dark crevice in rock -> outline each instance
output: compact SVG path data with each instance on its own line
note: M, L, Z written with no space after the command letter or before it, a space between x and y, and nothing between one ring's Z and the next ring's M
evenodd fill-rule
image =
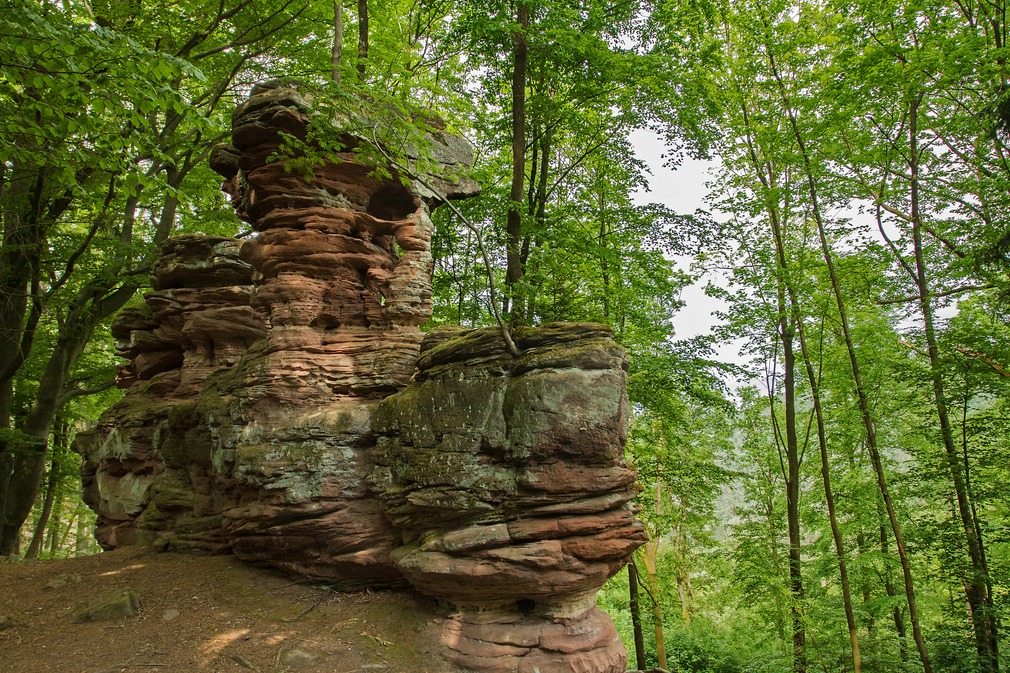
M419 205L417 198L403 185L394 183L383 185L373 193L366 208L367 213L379 219L393 221L405 220L416 211Z

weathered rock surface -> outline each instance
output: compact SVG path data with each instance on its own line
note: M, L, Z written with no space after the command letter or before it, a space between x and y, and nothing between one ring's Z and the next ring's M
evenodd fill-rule
M623 673L626 656L609 618L595 608L595 594L646 538L628 503L636 492L634 476L622 459L627 426L626 357L606 327L561 323L515 333L521 357L508 355L498 329L439 328L425 335L419 327L431 314L431 209L441 197L462 198L475 192L472 182L430 179L439 196L422 187L406 188L399 178L375 179L350 151L315 169L309 181L269 159L278 151L281 131L304 138L312 104L288 85L260 85L233 116L233 145L217 148L211 162L223 176L237 212L256 233L244 241L222 237L184 236L166 243L144 306L124 311L113 329L120 353L130 360L118 377L127 394L78 440L86 500L100 514L97 535L107 549L141 542L165 549L224 552L343 588L411 586L459 608L442 636L448 659L461 670ZM469 163L469 149L449 135L434 134L435 157L449 167Z
M84 623L113 620L136 616L140 607L140 600L134 591L130 587L105 593L91 600L76 606L71 616L71 623Z
M605 327L579 324L556 324L515 334L522 355L514 360L506 351L496 328L464 331L443 327L425 338L412 385L381 402L372 421L377 438L371 482L389 520L401 531L403 544L392 553L393 562L414 588L449 600L460 610L443 639L457 665L473 671L625 671L625 655L611 620L595 608L595 595L602 584L622 567L633 550L647 539L627 502L635 495L634 474L622 462L627 425L626 356Z

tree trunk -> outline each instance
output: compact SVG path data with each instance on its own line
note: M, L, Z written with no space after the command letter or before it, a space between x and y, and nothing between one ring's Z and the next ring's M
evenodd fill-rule
M42 169L30 169L15 165L12 170L9 185L5 192L5 202L0 210L3 228L0 250L0 291L5 300L0 303L0 380L11 380L26 356L24 349L26 311L28 307L30 290L38 276L40 259L44 237L43 206L46 178Z
M784 373L783 382L786 434L785 448L787 472L786 480L787 498L787 523L789 543L789 581L792 600L790 610L792 617L793 641L793 672L803 673L807 670L806 639L804 611L804 590L802 580L801 540L799 505L800 456L795 414L795 354L793 348L793 330L781 287L782 282L780 278L780 338L783 348Z
M136 285L126 284L106 295L107 288L90 286L81 289L69 313L40 381L36 396L20 432L13 453L9 441L7 449L0 456L6 458L9 464L6 473L0 472L0 502L2 506L0 526L0 554L16 553L22 525L29 515L39 489L44 468L49 436L69 371L87 343L96 325L123 306L136 292Z
M341 73L343 42L343 13L342 0L334 0L333 5L333 29L334 33L331 51L331 80L339 85L341 82Z
M368 56L369 44L368 9L368 4L367 0L358 0L357 8L358 20L358 51L357 70L360 81L364 82L366 73L366 64Z
M788 564L791 604L793 667L794 673L805 673L807 669L806 636L804 610L804 589L802 580L801 535L799 506L801 458L796 423L794 328L791 314L794 309L788 297L787 289L789 272L785 251L784 232L777 207L768 207L768 215L776 247L777 259L777 298L779 341L782 345L783 363L783 387L785 422L785 434L784 447L786 471L787 525L789 543ZM774 386L769 386L770 409L773 419L775 412L775 397ZM783 451L783 444L780 433L776 433L776 441L779 451ZM775 187L775 177L769 170L768 186Z
M54 437L52 443L50 466L42 510L29 547L25 554L25 558L36 558L43 547L46 539L46 529L51 518L55 498L62 476L60 472L61 463L69 449L69 442L70 424L61 416L54 421ZM59 527L58 516L54 521L54 527Z
M684 626L690 626L693 614L693 598L691 586L691 575L689 563L689 544L686 520L688 503L682 494L679 503L680 509L679 518L680 522L675 529L675 539L676 543L675 552L676 560L675 567L678 596L681 604L681 619Z
M531 175L530 188L532 199L529 203L529 212L535 223L535 236L528 233L524 236L520 252L519 268L523 277L528 278L527 267L531 252L540 247L545 224L548 180L552 147L552 130L549 126L544 132L539 144L539 163L536 181L536 189L532 190L534 183ZM516 301L523 304L513 303L513 307L519 315L519 321L526 324L532 324L535 318L535 303L537 295L537 288L526 282Z
M45 462L46 452L46 443L20 434L12 441L8 441L3 453L0 453L0 477L3 481L0 485L0 545L0 557L20 553L20 527L30 514L39 486Z
M860 526L856 534L856 542L857 556L864 559L867 552L866 535ZM864 608L868 607L872 599L871 584L864 579L860 583L859 589L861 593L862 601ZM867 618L867 632L870 637L871 646L875 648L876 626L875 620L872 614L869 614ZM848 456L850 470L853 469L853 462L850 453Z
M918 178L919 158L917 121L920 96L911 101L909 111L910 195L912 233L916 273L915 282L918 290L936 409L955 496L972 573L965 581L965 590L973 625L980 670L984 673L997 673L999 669L997 629L991 596L988 589L988 574L984 560L983 541L978 534L979 528L967 491L966 479L954 441L949 415L937 342L930 294L926 273L921 235L921 214L919 208L919 183Z
M79 524L84 515L84 509L86 506L80 502L73 512L66 526L58 536L53 548L54 555L57 550L63 550L66 546L69 540L71 534Z
M803 611L804 592L802 583L801 536L799 517L799 471L801 462L795 416L795 356L793 346L794 333L791 303L788 299L788 265L785 252L785 234L778 206L769 202L766 210L776 249L776 293L778 316L778 338L783 350L783 391L785 410L785 437L784 442L776 423L774 384L769 387L769 403L772 422L775 426L775 440L781 462L784 451L784 473L787 495L787 523L789 542L788 564L791 599L793 670L797 673L804 673L807 667L806 640ZM755 175L769 194L779 189L776 172L772 166L761 161L750 137L750 118L746 102L741 102L741 109L747 134L748 151Z
M867 448L877 476L878 487L882 496L895 539L902 566L913 633L925 673L931 673L931 666L919 622L911 569L900 526L891 498L878 448L875 424L864 384L849 325L847 312L839 278L835 267L820 210L818 193L808 152L782 80L777 71L773 55L769 52L769 61L781 94L783 103L803 165L810 198L810 206L817 229L821 250L828 272L849 360L866 437Z
M657 560L659 545L658 539L650 539L643 547L643 558L645 562L648 582L652 598L652 607L656 649L659 669L667 669L667 659L665 645L662 609L658 599L660 589L657 568Z
M646 665L644 642L644 638L641 619L639 595L639 580L637 567L633 559L628 563L629 587L629 592L630 596L629 607L631 614L635 647L636 665L637 669L644 670Z
M3 228L0 250L0 294L4 299L0 304L0 410L0 428L12 429L11 419L14 377L27 356L34 325L26 319L30 295L38 288L39 263L44 235L43 205L46 177L42 169L22 170L15 166L5 194L5 202L0 210ZM45 445L40 446L13 429L0 438L0 557L20 552L20 528L30 513L37 491L37 482L34 469L25 469L39 457L44 468ZM36 484L25 506L25 485ZM33 299L32 317L40 313L36 295Z
M815 416L817 437L820 451L822 480L827 510L838 563L844 608L852 655L854 673L861 673L861 656L848 576L844 543L836 515L833 492L830 476L830 464L827 449L827 441L819 390L819 382L814 370L806 341L805 332L795 296L793 296L794 317L811 392L813 408Z
M36 559L42 548L53 507L59 476L60 463L58 453L54 450L52 455L42 510L34 530L31 542L25 553L25 559Z
M50 517L45 545L49 548L50 555L55 556L58 549L60 537L60 531L62 523L62 512L65 507L65 503L64 498L58 498L54 504L53 511Z
M908 660L908 649L906 631L903 610L896 604L893 609L893 619L896 631L899 641L899 656L901 661L904 662ZM887 526L882 522L879 527L880 545L882 555L886 564L888 552L888 543ZM895 590L889 569L885 566L884 570L885 586L885 591L888 596L892 598L896 596L896 590Z
M85 504L81 503L78 506L79 509L75 534L75 556L82 556L87 554L89 546L95 546L95 542L93 534L93 530L85 525L89 513L85 508Z
M513 34L514 50L514 63L512 81L512 173L509 206L506 225L506 274L505 313L509 314L509 302L512 301L513 315L518 304L514 296L523 274L521 261L522 205L524 194L525 172L525 148L526 144L525 129L526 114L525 105L525 94L528 53L527 33L529 26L529 12L526 4L521 2L518 7L517 18L519 29Z
M678 573L676 578L677 584L678 597L681 604L681 620L685 626L690 626L691 619L691 615L689 594L689 590L686 579L682 574Z

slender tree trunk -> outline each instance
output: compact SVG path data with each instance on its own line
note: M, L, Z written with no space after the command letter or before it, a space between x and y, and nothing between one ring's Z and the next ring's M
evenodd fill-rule
M53 506L53 515L49 517L49 530L48 535L45 541L49 548L49 555L56 556L60 548L60 542L64 535L63 528L63 515L67 505L65 498L58 498L56 502ZM74 518L72 514L71 519L67 526L68 533Z
M856 539L856 547L858 557L863 558L867 553L867 547L866 536L860 525L857 532ZM871 584L863 579L860 583L859 589L861 593L862 601L864 608L868 606L872 599ZM869 614L867 621L867 630L871 643L876 643L875 638L876 624L872 614ZM849 464L851 470L852 466L851 456L849 456Z
M867 569L857 575L864 610L867 610L866 626L869 639L869 653L871 661L870 668L875 669L880 650L879 635L875 619L870 606L873 596L873 588L879 584L868 580L870 574ZM872 552L867 535L862 526L858 525L856 536L857 555L864 568L870 568L870 562L866 560ZM853 449L850 444L846 444L845 456L850 474L858 471ZM890 582L890 575L884 574L885 578ZM888 594L893 598L894 594ZM893 583L891 589L893 593Z
M988 595L991 601L993 590L986 556L986 552L981 524L977 511L969 457L967 428L971 399L971 392L969 380L966 370L965 375L965 388L961 412L961 458L964 471L966 494L971 507L971 518L975 529L975 533L979 541L980 560L984 571L987 584Z
M81 503L78 506L77 524L75 531L75 556L84 556L88 551L89 546L94 547L95 543L92 529L85 524L89 513L85 508L85 504Z
M691 573L686 573L684 579L688 608L688 625L693 618L694 609L693 596L693 591L691 577Z
M42 548L53 507L59 476L60 463L58 453L54 450L52 455L42 510L34 530L31 542L25 553L25 559L36 559Z
M62 512L65 507L64 498L58 498L55 503L50 518L45 543L48 548L51 555L55 556L58 549L60 537L61 538Z
M603 293L602 297L603 305L603 317L609 321L611 314L610 297L611 293L610 284L610 275L609 266L605 255L600 261L601 273L601 278L603 285ZM604 248L608 246L608 235L610 231L610 224L608 219L604 214L604 198L602 194L600 194L600 211L599 234L598 239L600 247Z
M545 222L545 218L551 155L552 153L553 127L548 126L544 131L540 146L540 164L536 190L534 196L535 208L533 214L538 227L542 228Z
M540 248L545 224L548 181L552 148L553 131L549 126L544 132L539 144L539 165L536 181L536 189L532 192L531 215L536 223L534 235L528 234L524 236L520 254L519 267L524 278L530 277L527 266L532 252ZM535 305L538 288L526 281L518 299L523 302L523 306L513 303L514 308L519 314L519 321L531 325L535 318ZM536 272L538 265L534 265L532 271ZM531 176L531 189L534 182Z
M645 562L648 583L652 597L652 607L656 649L658 664L659 668L666 669L667 665L667 658L665 644L662 608L658 600L660 586L658 577L657 562L659 543L658 539L650 539L643 547L643 558Z
M807 667L805 620L803 612L804 592L802 581L801 538L799 515L799 475L801 459L796 427L794 328L792 318L792 308L788 298L788 267L785 251L785 234L778 206L769 201L766 209L776 248L776 293L778 317L778 338L783 350L783 393L785 410L785 435L784 442L776 425L775 438L780 460L785 453L783 475L786 483L787 501L787 525L789 541L788 567L791 598L790 610L792 625L792 651L793 670L797 673L804 673ZM747 133L748 151L755 174L768 194L778 190L776 170L768 162L762 162L750 136L750 118L746 102L741 102L741 110ZM773 386L769 386L769 404L773 425L775 422L775 394Z
M674 552L676 557L675 570L675 577L678 595L681 607L681 620L684 626L690 626L693 611L690 578L690 571L688 565L688 542L685 524L681 522L674 531L676 544ZM682 495L680 504L681 510L680 520L684 522L686 503Z
M364 82L366 74L366 65L368 56L369 46L368 5L367 0L358 0L357 6L358 24L358 49L357 70L360 81Z
M806 638L804 608L804 589L802 580L801 535L799 509L801 455L796 427L796 408L795 381L796 361L794 349L794 329L791 313L793 309L788 297L788 270L784 247L784 235L778 209L770 205L768 213L777 251L777 279L776 283L779 341L782 345L783 363L783 389L785 421L785 437L784 441L786 493L787 497L787 526L789 542L788 565L791 600L790 608L792 629L793 672L805 673L807 666ZM774 173L769 169L768 177L761 177L767 187L775 187ZM769 388L769 399L771 411L774 418L774 389ZM781 438L777 432L776 439L779 449L783 450ZM755 170L760 171L759 164L755 163Z
M902 566L913 633L925 673L931 673L931 667L923 636L920 628L911 569L900 526L891 497L878 448L875 424L864 384L849 325L847 312L839 278L835 267L820 210L818 192L806 146L782 80L778 73L773 54L769 50L768 55L773 75L779 87L783 103L803 165L809 192L811 209L817 228L822 254L828 271L832 289L839 315L842 333L849 359L865 432L867 446L877 477L878 485L891 525Z
M779 539L778 522L779 518L776 513L773 499L769 496L764 503L764 517L767 524L770 567L777 570L780 566L780 557L778 543ZM780 591L773 592L775 607L775 625L778 636L778 642L784 657L788 654L788 640L785 619L785 612L783 608ZM771 483L771 475L769 475L769 483Z
M636 665L637 669L644 670L646 663L643 631L640 611L639 588L639 582L638 571L633 559L628 565L630 604L629 606L631 614L635 647Z
M33 534L32 540L25 554L25 558L36 558L41 550L46 539L46 529L51 517L56 493L58 489L61 476L60 470L61 462L67 454L69 447L69 440L70 424L61 416L54 421L54 433L49 472L42 510ZM54 526L59 526L58 516Z
M785 450L787 473L786 479L787 499L787 523L789 542L789 572L793 637L793 672L804 673L807 669L806 636L804 610L804 589L802 580L801 537L799 509L800 455L798 438L796 430L795 399L795 356L793 344L794 333L784 295L780 289L780 338L783 348L783 384L786 433Z
M830 477L830 465L827 449L827 442L823 414L820 402L819 383L807 345L803 321L795 289L788 274L785 237L777 217L771 217L771 221L782 280L788 294L791 316L799 341L803 360L811 392L821 463L822 480L839 570L843 597L843 601L851 647L854 673L861 673L861 658L858 640L858 631L855 621L843 542L835 511L834 500Z
M65 527L58 536L58 541L54 546L53 553L55 554L57 550L64 550L72 533L79 524L84 515L83 503L80 503L73 511L70 518Z
M877 477L878 486L888 514L902 566L913 633L925 673L931 673L931 666L919 622L910 564L897 517L890 494L878 448L875 424L864 384L850 329L840 281L835 267L821 214L817 185L812 169L810 157L783 80L778 70L774 52L770 44L766 44L766 54L772 76L777 84L784 110L802 163L810 200L810 207L817 230L822 253L828 272L849 360L866 437L866 443Z
M524 2L520 2L517 11L518 30L513 34L514 50L514 63L512 81L512 171L510 197L506 226L506 276L505 313L508 313L509 301L513 301L513 315L519 304L514 298L523 273L521 261L522 201L524 196L526 136L525 129L526 116L525 95L528 54L527 34L530 20L528 8Z
M650 537L643 547L643 557L646 566L647 578L651 593L656 649L659 668L666 669L667 665L667 659L665 645L663 615L659 600L658 555L660 541L658 535ZM657 516L662 516L664 500L662 485L662 481L657 480L655 487L656 510Z
M333 29L334 33L331 51L331 80L339 85L341 82L341 72L343 45L343 11L342 0L334 0L333 5Z
M985 673L997 673L999 669L997 629L991 596L988 589L988 577L983 551L983 541L978 534L979 528L968 495L966 479L954 441L946 397L933 316L932 303L926 273L921 235L921 215L919 207L919 183L918 112L921 94L911 101L909 111L910 197L912 232L916 272L915 282L918 290L930 368L935 403L943 442L971 567L971 575L966 579L965 588L973 625L980 668Z
M792 298L795 321L811 392L818 442L820 450L822 481L825 494L825 503L828 511L830 526L835 547L840 576L844 608L851 647L854 673L861 673L861 656L851 596L850 584L847 569L844 543L836 515L834 499L830 476L830 464L827 448L827 441L820 397L819 384L807 346L804 327L795 295Z
M904 662L908 660L908 648L906 630L903 611L900 606L895 605L893 609L893 619L896 631L899 641L899 656L901 661ZM880 545L882 555L886 565L886 560L889 553L888 548L888 542L887 527L885 523L881 523L879 527ZM890 570L885 566L884 570L885 586L885 591L889 597L894 598L897 594L892 580Z
M681 606L681 619L684 625L689 627L691 620L691 616L685 579L679 572L676 577L678 596Z

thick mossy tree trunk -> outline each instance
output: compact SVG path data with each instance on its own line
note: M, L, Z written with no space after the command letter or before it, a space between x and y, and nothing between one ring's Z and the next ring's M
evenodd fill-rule
M0 437L0 556L19 553L20 529L32 507L36 491L30 492L31 500L26 503L26 486L34 482L34 464L44 464L46 446L13 426L13 397L14 379L27 357L42 310L40 284L41 255L45 237L45 223L47 219L47 173L42 169L30 170L14 166L4 177L8 179L0 212L3 227L2 244L0 248L0 310L0 427L4 432Z
M29 515L41 484L53 420L61 404L67 377L73 364L80 355L98 324L123 306L136 292L137 286L128 284L98 295L102 298L97 300L88 292L97 288L90 286L81 291L71 309L39 383L38 391L21 429L8 434L9 440L1 456L0 471L0 554L18 553L21 526Z

